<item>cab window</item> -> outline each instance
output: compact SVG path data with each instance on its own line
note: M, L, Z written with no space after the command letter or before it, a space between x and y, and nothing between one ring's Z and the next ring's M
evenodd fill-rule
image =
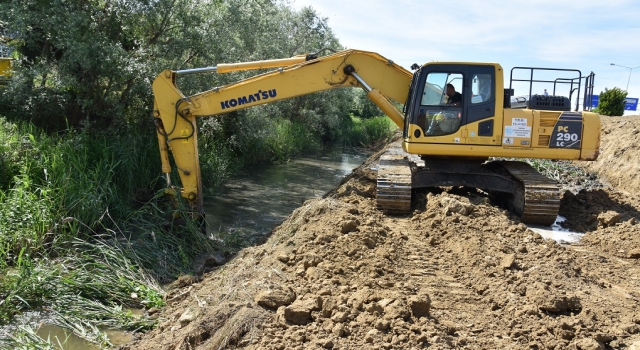
M463 75L459 73L441 72L431 72L426 76L418 117L418 124L422 129L425 136L437 136L455 133L459 130L461 123L462 106L464 101L463 80Z
M491 100L492 96L492 91L493 87L492 82L492 74L474 74L472 78L471 89L472 93L471 100L471 104L477 104Z
M447 104L450 98L447 93L448 87L450 85L454 87L455 92L462 94L463 78L462 74L456 73L436 72L432 72L427 75L422 98L421 105L440 105Z

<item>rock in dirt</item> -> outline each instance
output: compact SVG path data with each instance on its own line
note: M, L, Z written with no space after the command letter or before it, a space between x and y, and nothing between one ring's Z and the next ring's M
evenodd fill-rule
M333 327L332 332L335 335L339 337L345 336L346 334L346 328L344 324L340 323L338 323Z
M291 304L295 300L296 296L295 292L286 286L285 288L280 288L268 290L261 291L255 296L254 300L258 305L269 308L276 309L281 306L286 306Z
M638 325L637 325L633 323L626 323L628 324L623 324L618 327L618 328L621 332L630 334L634 334L638 333L639 329Z
M167 286L168 291L169 290L177 290L177 289L186 287L198 282L200 280L198 277L189 275L181 275L174 281Z
M416 318L429 316L431 305L431 300L428 294L424 293L418 295L409 297L409 306L414 317Z
M284 318L288 321L294 324L299 325L303 325L310 321L311 321L311 312L320 310L322 306L322 301L321 297L309 297L302 300L297 300L295 301L284 309Z
M365 337L365 341L368 343L373 343L376 337L378 336L379 332L377 329L371 329L366 335Z
M457 213L466 216L470 214L473 210L473 205L469 203L464 202L455 198L445 197L440 200L440 204L444 207L443 211L446 216L452 213Z
M390 325L390 321L389 321L385 319L378 319L375 324L375 328L381 331L386 331L389 329Z
M407 304L401 299L398 299L385 306L383 311L385 316L390 319L407 319L410 315L410 310Z
M281 254L276 258L280 261L284 263L287 263L290 259L289 255L282 253L284 254Z
M352 219L353 220L348 220L343 222L341 226L341 231L344 235L345 234L352 232L356 230L360 224L358 220Z
M537 295L535 301L539 309L545 311L557 313L573 310L578 310L582 308L579 297L574 296L556 295L549 293L542 293Z
M590 338L586 338L580 340L575 343L576 348L579 350L604 350L605 348L604 344L595 340L595 339Z
M195 275L201 275L204 273L211 271L215 267L223 265L226 259L220 254L208 254L203 256L196 260L194 264L194 271Z
M608 211L598 215L597 218L600 227L607 227L612 226L619 222L621 218L620 214L615 211Z
M304 257L303 266L305 270L309 268L309 267L313 267L318 266L318 264L322 261L321 257L315 254L310 254Z
M515 254L507 254L502 258L500 266L504 269L508 269L512 267L514 265L515 261Z
M457 332L459 327L458 326L456 323L449 321L445 321L442 323L442 327L443 327L445 332L449 335L453 335Z
M194 306L188 308L183 312L178 321L179 322L181 327L184 327L197 318L198 312L197 308Z
M637 259L639 259L640 257L640 248L637 248L630 250L627 255L628 258Z

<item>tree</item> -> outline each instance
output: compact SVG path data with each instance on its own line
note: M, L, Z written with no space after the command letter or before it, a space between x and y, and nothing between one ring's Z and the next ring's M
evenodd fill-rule
M164 63L175 59L176 53L182 56L189 46L195 46L196 35L190 34L198 31L197 13L200 7L197 1L183 0L107 0L12 0L1 3L0 14L11 29L19 33L15 46L20 56L13 83L3 94L3 113L30 120L48 129L57 130L69 125L76 126L85 120L105 128L135 116L148 109L150 96L149 79L158 58ZM161 51L173 44L172 49Z
M605 91L600 93L599 98L598 107L594 109L596 113L609 116L622 116L624 113L624 109L626 101L627 92L619 88L615 87L609 91L606 87Z
M163 69L181 69L214 65L218 63L288 57L295 54L316 52L325 47L340 49L339 43L324 20L309 7L297 12L278 0L0 0L0 21L20 35L14 45L19 55L12 84L0 92L0 114L32 121L52 131L87 123L94 128L105 129L118 125L147 120L152 103L151 82ZM222 75L200 75L180 79L180 88L189 95L237 80L256 72L242 72ZM293 103L284 109L306 105Z

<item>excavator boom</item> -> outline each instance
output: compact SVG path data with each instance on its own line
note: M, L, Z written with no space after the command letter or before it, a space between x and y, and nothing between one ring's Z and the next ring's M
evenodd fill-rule
M412 76L410 72L376 53L353 50L347 50L318 58L306 56L297 56L289 59L261 61L219 65L215 67L178 71L165 70L153 81L154 107L163 172L171 186L169 155L171 150L180 177L182 186L181 195L200 211L202 210L202 188L198 152L196 118L217 115L284 99L342 87L363 87L370 97L401 129L404 125L403 114L394 107L389 100L404 104L407 97ZM213 72L223 73L243 70L273 68L278 69L231 84L219 87L187 97L180 90L177 85L177 79L180 75Z

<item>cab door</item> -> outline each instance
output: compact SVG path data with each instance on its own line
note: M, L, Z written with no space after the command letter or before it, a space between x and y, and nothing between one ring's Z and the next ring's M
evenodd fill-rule
M494 124L494 117L496 113L496 98L495 93L496 89L495 74L495 68L492 66L478 66L474 65L469 67L468 82L468 96L466 96L465 111L463 118L463 123L466 127L468 136L468 143L477 144L484 144L489 141L484 137L493 137L496 132L496 127Z
M460 138L459 130L463 124L466 102L464 97L468 89L466 85L466 78L468 74L468 66L452 64L430 64L423 67L415 76L417 83L412 91L410 107L407 114L408 123L405 134L411 138L413 142L446 143L459 142ZM451 89L452 96L448 96L447 89ZM453 96L454 93L463 95L458 101L459 96Z

